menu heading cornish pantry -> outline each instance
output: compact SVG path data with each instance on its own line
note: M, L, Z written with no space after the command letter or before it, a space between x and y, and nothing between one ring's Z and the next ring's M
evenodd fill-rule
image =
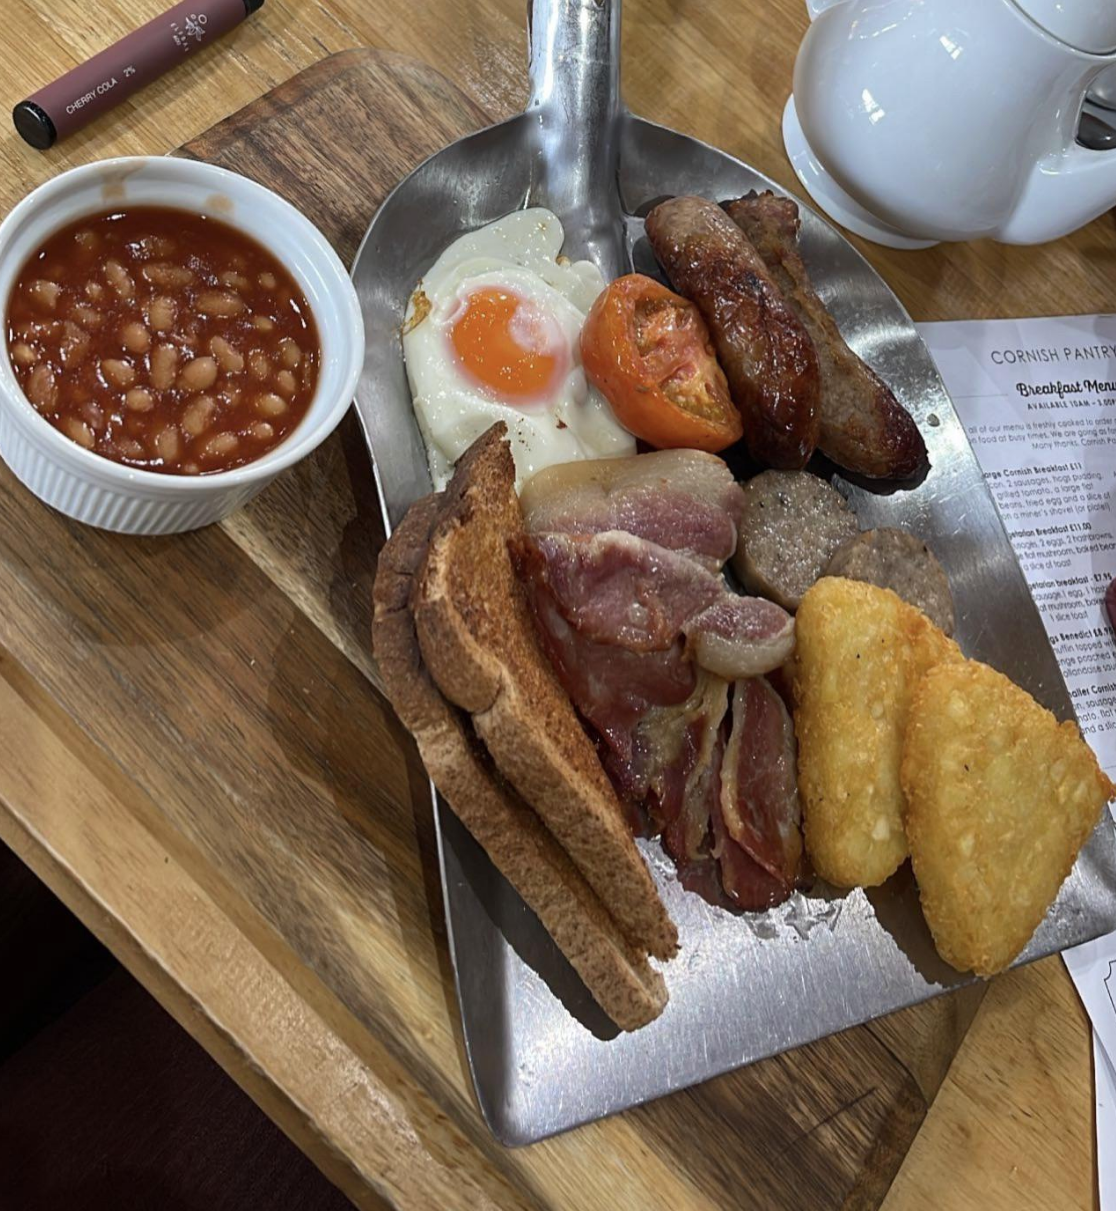
M1098 344L1090 346L1042 346L1030 348L993 348L990 352L990 360L996 366L1021 364L1076 362L1099 360L1116 360L1116 346L1105 344Z

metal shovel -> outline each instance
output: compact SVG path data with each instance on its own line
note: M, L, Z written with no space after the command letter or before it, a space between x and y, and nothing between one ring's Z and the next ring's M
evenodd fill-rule
M668 862L654 844L644 850L682 941L682 955L665 969L671 1001L660 1019L634 1034L617 1036L539 924L435 795L445 908L468 1057L481 1110L496 1136L508 1145L529 1142L934 995L964 981L935 955L911 881L894 880L877 892L801 896L760 916L732 916L681 890ZM717 200L778 186L742 163L694 139L635 117L623 107L619 93L620 0L529 0L531 102L523 114L453 143L414 170L382 204L359 251L353 274L365 315L368 353L356 403L373 458L385 523L389 529L431 485L408 390L399 334L406 303L421 275L457 236L530 204L552 208L565 225L567 255L594 259L607 279L635 269L656 273L639 217L662 196L695 192ZM836 231L803 205L801 250L821 296L852 346L878 371L915 416L928 445L933 469L918 488L884 496L841 483L864 526L903 525L928 540L953 579L962 647L1008 674L1063 718L1072 708L1041 621L960 423L915 327L885 283ZM1094 936L1116 925L1116 864L1111 837L1097 832L1024 955L1028 960Z

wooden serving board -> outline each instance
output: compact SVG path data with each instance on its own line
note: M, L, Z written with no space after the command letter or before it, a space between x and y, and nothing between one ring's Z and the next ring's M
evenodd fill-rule
M35 864L177 1015L359 1205L368 1207L679 1208L877 1208L912 1140L980 1001L979 987L945 997L530 1148L506 1152L490 1138L475 1108L462 1050L424 773L412 744L380 692L369 639L371 585L383 536L367 452L351 415L328 443L223 525L187 536L139 540L88 530L46 509L2 471L0 697L30 705L46 725L41 761L88 776L88 810L142 825L146 859L161 851L182 944L156 951L123 920L129 880L123 853L104 858L114 877L99 890L77 884L64 853ZM396 55L357 49L324 60L180 150L252 176L288 198L319 224L348 264L380 199L422 157L489 119L434 70ZM8 829L7 841L29 854L29 839Z

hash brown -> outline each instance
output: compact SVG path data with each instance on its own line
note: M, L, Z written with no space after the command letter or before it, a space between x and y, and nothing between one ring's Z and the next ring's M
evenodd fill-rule
M973 660L940 665L927 673L913 695L900 773L907 800L906 827L923 909L940 955L955 968L987 977L1006 968L1022 950L1047 911L1116 787L1104 774L1074 723L1061 722L1002 674Z
M798 745L798 770L807 850L818 874L838 887L875 886L886 880L908 856L899 768L911 697L922 674L939 662L962 660L960 649L915 608L887 589L845 579L824 577L805 593L796 616L795 723Z

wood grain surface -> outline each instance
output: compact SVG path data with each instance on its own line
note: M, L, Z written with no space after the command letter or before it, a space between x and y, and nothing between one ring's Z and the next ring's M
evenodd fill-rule
M420 767L374 683L367 642L368 590L380 537L366 453L352 426L224 526L183 538L135 541L84 530L44 510L3 472L0 543L0 734L12 759L0 767L0 831L360 1206L691 1207L877 1207L931 1101L924 1128L887 1199L886 1207L1092 1207L1088 1039L1070 985L1054 961L995 983L948 1078L945 1070L975 1010L979 992L953 996L519 1153L497 1149L478 1121L465 1077ZM114 152L164 151L326 52L360 41L420 50L477 101L409 61L358 54L335 59L187 148L265 180L307 209L348 258L385 188L429 150L522 100L522 17L517 4L270 3L227 41L45 158L4 139L8 202L59 167ZM790 184L776 123L804 16L792 0L725 8L663 2L627 5L626 90L635 110L720 144ZM918 318L1103 310L1114 243L1108 217L1069 240L1037 250L975 245L910 255L865 249ZM66 65L48 39L59 34L76 59L118 35L160 4L86 6L15 3L19 33L0 53L12 86L27 91ZM339 119L357 105L363 121Z

